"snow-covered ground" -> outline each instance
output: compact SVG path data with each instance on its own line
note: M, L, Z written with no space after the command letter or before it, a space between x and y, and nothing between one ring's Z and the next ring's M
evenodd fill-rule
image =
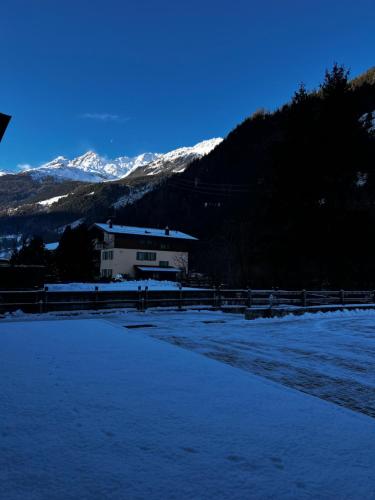
M140 285L143 291L147 285L149 290L177 290L179 286L178 282L167 281L163 281L148 279L150 280L139 280L108 283L76 283L46 284L49 291L94 291L96 286L101 291L136 291ZM185 290L195 290L192 288L182 288Z
M6 315L7 320L67 318L71 317L90 318L102 317L115 324L150 324L154 326L139 330L156 338L199 353L222 362L365 414L375 417L375 311L344 311L310 314L299 317L293 316L277 319L244 320L242 315L208 311L191 310L183 312L148 309L145 313L132 310L108 310L100 312L86 312L82 311L29 315L15 313Z
M305 314L301 317L290 316L280 319L263 319L248 321L239 315L214 312L163 313L150 310L145 313L132 313L125 316L133 321L155 324L157 328L150 328L145 331L154 337L199 353L209 357L346 407L375 417L375 311L341 311L330 313ZM122 318L116 315L111 321L123 322Z
M359 345L372 345L371 325L375 316L349 317L352 324L359 319L361 327L350 329L345 318L313 318L267 322L245 322L230 315L191 312L177 314L150 312L144 314L113 312L103 317L112 320L84 319L51 321L52 314L44 320L0 321L0 448L0 498L37 500L46 499L250 499L281 498L358 499L374 497L375 424L373 419L190 351L150 337L146 332L169 340L187 337L194 343L218 340L217 345L255 340L261 355L270 351L272 346L292 346L300 340L304 349L343 351L351 336L353 354L358 343L353 341L359 333ZM129 329L124 327L149 323L155 327ZM287 357L304 357L301 353L288 353Z

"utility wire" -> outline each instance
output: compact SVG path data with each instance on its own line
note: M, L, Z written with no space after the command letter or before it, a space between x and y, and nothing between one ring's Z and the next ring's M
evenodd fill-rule
M250 189L236 189L224 187L222 188L218 188L200 187L188 186L174 182L174 181L168 183L169 186L174 187L181 190L190 192L198 194L203 194L221 196L232 196L238 194L245 194L250 192Z
M242 184L226 183L217 183L200 181L198 178L194 179L188 179L173 177L175 178L170 178L173 182L178 181L176 182L183 183L188 185L192 185L195 187L203 186L206 187L212 186L213 187L218 187L223 188L221 187L232 188L244 188L251 187L251 184L247 184L241 183Z

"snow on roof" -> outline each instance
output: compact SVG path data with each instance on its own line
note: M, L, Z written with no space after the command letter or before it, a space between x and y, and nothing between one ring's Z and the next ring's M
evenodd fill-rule
M143 236L148 236L181 239L198 240L194 237L182 232L174 230L169 230L169 235L165 234L165 229L151 228L129 226L115 225L109 226L109 224L99 223L95 223L94 225L99 228L106 232L110 233L119 234L127 234Z
M49 243L45 244L45 248L50 251L52 251L56 250L59 245L59 242L51 242L53 243Z
M176 273L177 272L181 272L181 269L173 267L167 267L169 268L164 267L150 266L136 266L137 268L138 269L142 271L149 271L156 272L154 271L161 272L172 272Z

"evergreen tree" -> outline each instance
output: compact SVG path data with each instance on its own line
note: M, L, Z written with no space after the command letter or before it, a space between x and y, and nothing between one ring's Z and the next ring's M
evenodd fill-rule
M292 104L299 104L303 103L307 101L309 96L308 92L307 92L305 84L301 82L297 91L296 90L292 99Z
M324 80L320 87L324 98L329 98L333 96L338 96L344 94L350 90L349 80L349 71L342 65L334 63L333 67L330 71L326 69Z
M22 245L20 249L13 252L11 259L11 264L18 265L48 265L49 261L48 254L44 246L43 239L37 236L35 236L29 240L24 240Z
M93 279L95 274L95 254L90 233L86 225L83 224L73 229L69 226L65 229L56 252L56 263L59 275L62 280L71 281L89 281Z

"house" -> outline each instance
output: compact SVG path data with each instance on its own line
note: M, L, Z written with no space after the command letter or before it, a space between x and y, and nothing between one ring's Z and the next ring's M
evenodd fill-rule
M96 222L91 228L95 238L95 247L100 253L100 277L110 278L120 274L125 275L131 278L175 280L188 273L188 259L191 246L197 238L176 230L171 230L167 227L163 229L116 225L109 221L105 224Z

